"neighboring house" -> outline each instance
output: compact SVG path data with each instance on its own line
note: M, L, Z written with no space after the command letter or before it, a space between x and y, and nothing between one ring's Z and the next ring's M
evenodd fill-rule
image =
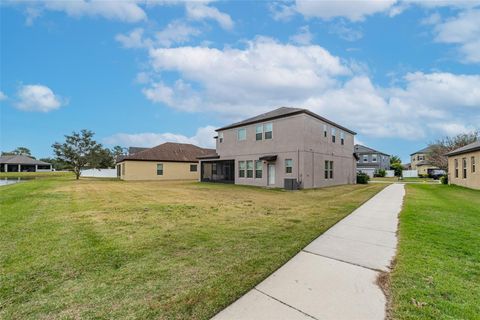
M433 170L438 170L439 168L435 166L434 166L428 161L427 160L427 156L430 150L430 146L420 150L416 152L411 154L411 170L417 170L419 175L426 175L430 174Z
M371 177L381 169L386 170L390 170L390 155L384 153L368 147L361 145L355 145L354 150L358 157L357 164L357 172L363 172Z
M52 171L52 167L50 163L45 162L37 160L27 156L21 155L5 155L0 157L0 172L43 172Z
M480 174L479 170L480 154L480 140L452 151L446 154L448 157L448 183L476 189L480 189Z
M283 107L272 111L216 130L219 134L216 138L216 153L208 156L201 157L201 181L225 182L238 184L284 188L311 188L345 184L352 184L356 182L354 150L354 132L314 113L305 109Z
M134 153L123 157L117 161L117 176L124 180L199 180L198 160L197 157L214 152L216 150L201 148L192 144L172 143L165 143L158 146Z

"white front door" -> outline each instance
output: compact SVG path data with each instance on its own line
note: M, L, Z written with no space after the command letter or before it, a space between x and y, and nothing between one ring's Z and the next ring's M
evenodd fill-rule
M268 164L268 185L274 185L275 183L275 164Z

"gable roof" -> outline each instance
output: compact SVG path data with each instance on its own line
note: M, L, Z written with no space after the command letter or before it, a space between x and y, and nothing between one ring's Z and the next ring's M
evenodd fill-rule
M216 130L217 132L223 130L235 128L247 125L265 121L270 120L287 117L303 113L311 116L327 123L345 131L352 134L356 134L355 132L350 130L331 121L321 116L306 109L286 107L281 107L276 109L242 121L234 123Z
M447 156L451 156L475 151L480 150L480 140L477 140L477 141L460 148L453 150L446 154Z
M388 156L391 156L387 154L379 151L362 145L356 144L354 147L355 152L360 154L365 153L373 153L380 154Z
M0 156L0 163L5 164L14 164L33 165L50 165L52 164L43 161L37 160L27 156L21 155L3 155L5 156Z
M121 158L116 162L121 162L127 160L154 161L190 162L198 162L197 157L214 153L215 149L209 149L203 148L190 144L177 143L167 142L152 148L135 153Z
M140 147L129 147L128 149L128 153L129 155L143 151L147 150L150 148Z
M431 147L429 146L428 146L424 148L409 155L411 156L417 154L424 154L429 152Z

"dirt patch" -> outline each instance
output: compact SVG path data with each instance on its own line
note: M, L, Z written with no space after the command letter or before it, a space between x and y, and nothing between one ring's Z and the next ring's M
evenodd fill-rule
M380 287L384 294L386 298L386 315L385 319L388 320L393 320L392 311L392 306L391 283L391 272L380 272L379 276L377 278L376 284ZM390 266L390 270L393 270L396 264L396 256L392 261Z

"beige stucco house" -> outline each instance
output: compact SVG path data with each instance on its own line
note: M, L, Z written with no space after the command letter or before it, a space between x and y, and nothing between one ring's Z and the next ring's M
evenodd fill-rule
M431 170L438 170L439 168L435 166L434 166L427 160L427 156L430 150L430 147L426 147L416 152L411 154L411 160L410 167L411 165L411 170L417 170L419 175L427 175L429 174Z
M117 160L117 176L123 180L198 180L199 176L198 161L197 157L212 153L215 150L202 148L191 144L172 143L168 142L152 148L142 150L121 158Z
M217 129L216 146L216 153L201 157L201 181L226 182L238 184L284 188L312 188L344 184L352 184L356 182L356 159L354 155L354 132L314 113L305 109L283 107L258 116Z
M480 175L478 163L480 162L480 141L475 142L447 153L448 159L448 179L449 183L475 189L480 189Z

